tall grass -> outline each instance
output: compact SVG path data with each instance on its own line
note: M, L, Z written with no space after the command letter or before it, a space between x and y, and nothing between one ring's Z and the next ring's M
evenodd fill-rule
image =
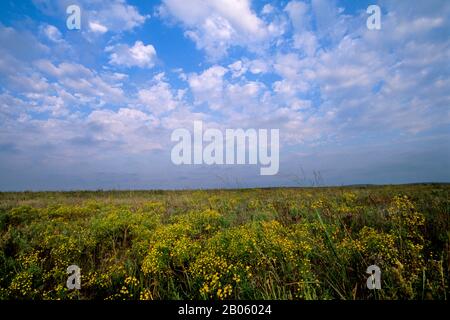
M450 206L448 185L416 185L367 187L307 188L177 191L111 191L81 192L0 193L0 299L316 299L447 299L449 290ZM66 268L74 263L82 268L82 290L72 292L66 288ZM377 264L382 270L382 290L366 289L367 266Z

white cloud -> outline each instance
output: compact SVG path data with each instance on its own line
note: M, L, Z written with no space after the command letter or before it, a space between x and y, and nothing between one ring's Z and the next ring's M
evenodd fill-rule
M122 65L127 67L131 67L135 66L143 68L151 68L155 65L156 59L156 51L152 44L145 45L142 41L136 41L132 48L125 44L120 44L113 46L108 47L104 50L107 52L111 52L110 57L109 63L115 65Z
M287 4L265 5L256 15L249 1L230 0L200 1L166 0L162 9L163 16L182 25L184 34L210 56L217 59L231 53L221 65L195 59L193 64L183 65L184 59L168 68L176 68L171 75L184 81L167 79L162 72L146 83L145 71L129 70L119 74L112 66L152 68L156 60L156 52L152 45L140 42L110 46L107 50L111 65L102 67L103 60L88 59L97 47L93 46L79 55L72 50L62 50L63 37L57 28L47 25L31 32L24 32L0 25L0 49L0 86L3 90L0 95L0 148L9 143L8 150L19 150L25 158L49 163L49 173L58 162L74 172L67 162L81 164L101 157L112 161L100 161L93 165L97 169L116 160L126 170L124 154L137 153L145 168L147 159L140 154L150 155L153 149L168 149L168 130L182 127L191 128L194 118L218 128L230 127L279 128L283 144L302 144L302 152L313 156L315 166L320 155L310 150L323 144L327 149L348 144L348 160L357 147L374 142L387 145L394 139L401 145L402 139L423 138L448 137L450 94L449 68L450 46L448 37L450 6L447 2L432 0L411 6L409 1L383 2L382 30L373 33L365 27L366 11L358 11L351 16L337 7L335 1L292 1ZM111 43L125 42L129 34L122 33L140 27L148 19L124 1L101 2L81 0L85 14L83 31L103 46L104 41L96 36L107 30L112 36ZM393 153L377 152L381 158L389 159ZM7 158L3 152L1 163L14 162L14 158ZM168 157L152 162L156 166L167 161ZM50 48L37 42L35 36L40 37ZM289 27L289 37L279 37ZM438 157L437 161L443 163L448 158ZM89 61L89 67L79 61ZM229 50L234 46L241 46L236 50Z
M119 81L124 80L128 78L128 75L126 74L115 72L111 74L111 79L116 80L114 81Z
M318 47L318 41L316 37L312 32L305 31L294 35L294 42L293 47L296 49L302 50L306 56L314 56Z
M261 13L267 15L273 13L275 10L274 6L273 6L270 4L266 4L263 6L263 10L262 8Z
M116 0L114 1L102 2L102 5L99 10L92 13L94 20L109 29L121 31L128 31L133 29L141 25L145 22L148 17L141 15L136 7L126 4L126 0Z
M97 34L104 34L106 30L115 33L120 33L130 31L143 25L150 16L141 14L136 6L128 4L126 0L111 0L107 1L89 0L76 0L78 1L64 0L55 1L53 0L33 0L34 4L46 15L61 20L61 15L65 16L66 8L70 5L75 4L79 5L82 10L82 30L85 37L89 38L89 33Z
M194 120L198 120L207 121L209 117L206 113L192 111L190 108L183 106L176 109L168 115L163 116L161 119L161 126L165 129L169 130L173 130L179 128L191 128Z
M249 71L254 74L263 74L268 72L270 68L269 62L261 59L256 59L248 62L249 67Z
M235 110L240 110L242 109L249 113L253 110L258 106L260 101L259 99L260 95L264 88L264 86L262 83L255 81L244 81L240 83L227 83L224 94L227 107L225 111L232 109Z
M296 31L298 32L302 30L307 30L310 28L311 18L309 5L304 2L298 1L290 1L286 6L284 10L287 12L293 26Z
M34 64L38 70L56 79L58 86L64 86L64 88L73 92L73 94L85 99L84 103L91 103L91 106L100 105L106 102L119 103L125 100L123 93L123 91L118 84L107 80L108 76L102 76L80 64L63 62L56 66L48 60L37 60Z
M29 120L29 116L27 116L27 112L30 107L30 105L25 101L8 93L2 93L0 96L0 119L3 123L8 118L12 118L15 122L19 117L24 119Z
M97 110L93 111L86 119L87 126L95 126L99 129L90 132L91 138L98 141L109 142L115 144L117 148L123 149L132 153L138 153L162 148L160 144L152 138L151 132L159 125L159 121L154 117L139 110L128 108L121 108L116 112L107 109Z
M108 30L108 28L100 23L91 21L89 24L90 30L94 31L93 32L102 34L107 32Z
M294 99L292 102L290 107L294 110L302 110L311 108L312 104L312 103L310 100Z
M13 72L16 72L24 67L23 64L19 63L19 60L30 61L46 54L50 53L50 48L38 41L35 35L29 31L25 30L20 31L10 27L5 27L0 22L0 43L2 44L0 47L0 67L2 67L2 61L7 60L10 62L14 61L15 62L14 66L8 66L6 62L5 68L6 68Z
M35 61L34 65L40 70L52 76L56 77L71 76L90 77L93 75L92 71L80 64L67 62L63 62L56 66L49 60L44 59Z
M59 29L54 26L50 25L48 25L43 28L43 31L47 38L54 42L61 42L63 41L61 31L60 33Z
M256 75L258 74L262 74L266 73L270 70L271 66L270 65L270 61L266 60L259 59L249 60L244 58L244 59L236 61L229 65L228 67L232 73L232 78L238 78L244 75L249 71L251 73Z
M146 109L157 115L161 114L165 112L171 111L181 105L184 92L183 90L176 92L171 88L170 84L164 81L164 74L160 74L154 77L154 83L148 88L143 89L139 90L138 95L139 103L143 105Z
M182 23L187 30L185 35L194 41L199 49L204 49L210 58L217 59L223 57L231 46L237 45L251 48L256 45L261 45L262 41L267 41L270 33L265 22L258 17L252 10L249 0L213 0L205 2L200 0L187 1L181 0L164 0L163 5L160 10L160 15L171 18Z
M46 78L41 76L38 73L34 73L30 75L15 74L17 75L11 75L9 79L10 80L9 84L10 86L20 90L22 92L44 92L49 89L49 84Z
M288 99L289 97L293 97L297 95L297 94L301 92L305 92L309 89L309 85L305 82L300 82L285 80L286 79L283 80L275 81L272 86L274 93L278 94L279 95L284 99Z
M273 89L275 93L280 95L280 98L285 99L292 98L298 94L307 92L311 86L308 78L309 70L314 67L314 62L307 59L301 59L296 53L289 53L287 54L282 54L278 55L274 64L274 71L282 77L282 80L278 80L273 83Z
M242 61L240 60L237 61L233 63L228 66L229 68L232 72L232 77L234 78L239 77L246 73L247 71L247 67L244 66Z
M445 105L449 104L450 96L442 91L445 86L450 93L449 83L438 86L430 85L439 81L446 72L442 67L450 55L448 40L435 42L445 27L441 18L442 12L449 12L450 6L442 6L440 10L433 10L404 14L405 10L399 10L406 2L399 2L399 8L392 4L388 15L383 16L382 31L377 33L369 31L364 25L355 23L359 17L350 18L342 14L338 8L328 5L326 9L323 1L314 0L315 11L324 24L319 31L318 36L336 35L339 30L329 30L324 20L331 19L340 30L344 30L343 25L357 25L356 29L348 28L349 33L345 36L337 36L325 50L313 50L320 43L316 35L312 33L310 51L305 31L298 34L303 38L300 44L294 34L294 46L306 53L305 57L290 55L279 56L274 69L283 77L287 84L303 80L319 89L323 101L320 107L321 113L317 118L333 122L336 128L328 133L341 138L347 137L357 131L360 135L379 132L381 127L386 132L400 131L404 134L413 134L437 127L449 120L441 115ZM277 86L275 90L287 92L301 96L301 90L289 90L290 86Z
M223 76L227 73L227 69L217 65L214 65L200 74L191 74L188 78L188 82L192 91L194 95L195 101L196 104L207 103L210 109L215 110L219 109L223 107L223 95L224 83Z
M342 9L338 7L335 0L312 0L311 2L312 12L315 18L316 25L317 29L317 34L319 38L326 38L331 41L339 41L345 34L348 30L352 30L352 27L347 19L349 17L343 14L342 13ZM360 22L358 25L362 25Z
M116 159L122 155L149 153L153 150L160 150L162 146L158 128L160 124L156 118L139 110L131 108L121 108L116 111L105 109L94 110L86 116L71 115L71 117L42 119L33 119L27 118L22 121L16 120L7 122L9 129L5 134L0 137L0 141L13 141L17 149L22 150L28 153L32 152L37 153L37 161L46 163L71 165L82 162L89 157L89 161L96 161L103 158ZM45 104L52 108L62 103L58 97L47 97ZM0 107L5 98L0 94ZM19 101L7 101L7 103L16 103Z

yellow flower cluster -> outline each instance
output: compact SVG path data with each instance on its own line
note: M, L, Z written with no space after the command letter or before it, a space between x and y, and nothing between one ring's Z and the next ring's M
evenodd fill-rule
M148 288L145 288L142 292L141 290L140 296L140 300L153 300L153 296L151 292Z
M29 298L36 290L32 287L33 278L32 274L31 274L27 272L19 272L14 278L11 283L9 287L9 290L15 295L19 297Z
M224 299L231 297L233 290L233 285L237 285L241 282L241 278L237 273L241 271L243 267L242 264L235 264L231 263L221 256L217 256L214 252L208 251L200 255L200 256L193 264L190 271L193 277L202 283L199 292L202 297Z

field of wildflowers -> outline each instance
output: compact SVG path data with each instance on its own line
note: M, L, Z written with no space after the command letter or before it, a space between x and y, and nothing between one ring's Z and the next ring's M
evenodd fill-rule
M447 299L449 294L450 230L450 185L429 184L423 185L225 190L173 191L46 192L0 193L0 299L313 299ZM365 269L373 263L381 268L382 290L367 290ZM68 290L66 268L73 263L81 267L81 290Z

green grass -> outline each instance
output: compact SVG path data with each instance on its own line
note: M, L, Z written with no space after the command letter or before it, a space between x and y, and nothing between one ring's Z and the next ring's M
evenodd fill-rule
M423 184L419 185L221 190L169 191L94 191L0 193L0 299L447 299L449 292L450 184ZM73 263L81 267L81 291L72 291L65 288L67 267ZM375 291L366 289L367 267L373 263L381 267L382 289Z

